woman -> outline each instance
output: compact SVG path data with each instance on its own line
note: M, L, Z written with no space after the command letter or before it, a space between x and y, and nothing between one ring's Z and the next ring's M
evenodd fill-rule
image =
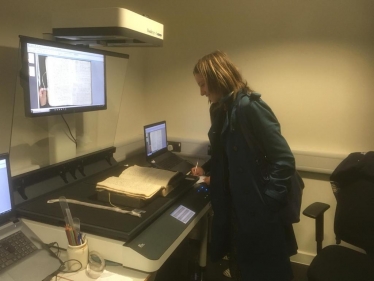
M284 204L291 176L295 169L294 158L286 141L280 133L280 126L275 116L271 110L261 99L259 94L253 93L235 66L224 52L216 51L201 58L194 67L193 73L200 90L200 94L207 97L212 104L211 109L212 124L208 134L211 145L210 175L211 195L211 201L214 214L213 218L210 254L212 261L217 261L229 254L230 273L234 280L288 281L292 280L292 272L289 256L289 247L296 249L296 241L291 239L294 245L289 245L290 239L287 235L293 235L293 231L286 234L285 228L280 219L278 212ZM242 132L240 122L250 124L252 133L265 152L270 165L268 172L268 178L264 179L262 170L258 163L258 158L252 152ZM199 166L194 173L200 175L205 171ZM237 110L240 105L240 117Z

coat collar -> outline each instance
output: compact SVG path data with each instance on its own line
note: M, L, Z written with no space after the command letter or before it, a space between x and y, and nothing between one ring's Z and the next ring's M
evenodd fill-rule
M236 121L236 112L238 104L241 98L246 94L243 90L239 90L235 96L233 91L229 96L224 98L224 102L226 109L226 116L222 129L221 134L223 134L227 129L230 125L230 130L231 130L235 127ZM230 117L229 119L229 115L230 113Z

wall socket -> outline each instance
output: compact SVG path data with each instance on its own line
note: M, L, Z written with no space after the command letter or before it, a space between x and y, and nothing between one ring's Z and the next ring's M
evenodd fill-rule
M181 152L181 142L177 142L169 141L168 144L168 150L170 151L177 152Z

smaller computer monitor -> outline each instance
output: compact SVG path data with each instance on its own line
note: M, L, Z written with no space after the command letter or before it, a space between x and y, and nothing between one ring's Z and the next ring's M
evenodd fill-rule
M22 65L21 78L21 84L24 90L25 112L26 116L31 117L44 116L89 111L102 110L107 109L105 65L105 55L99 50L81 46L76 46L58 42L30 37L20 36Z

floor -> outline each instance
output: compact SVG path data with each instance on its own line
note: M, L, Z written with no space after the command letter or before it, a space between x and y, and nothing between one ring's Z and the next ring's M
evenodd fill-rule
M208 257L207 265L204 271L201 271L198 265L198 255L199 243L197 240L186 238L158 271L156 276L155 281L228 281L233 280L223 275L223 271L227 268L227 261L223 260L218 263L210 263ZM293 263L294 279L293 281L307 281L306 275L307 267L308 266L299 264Z

